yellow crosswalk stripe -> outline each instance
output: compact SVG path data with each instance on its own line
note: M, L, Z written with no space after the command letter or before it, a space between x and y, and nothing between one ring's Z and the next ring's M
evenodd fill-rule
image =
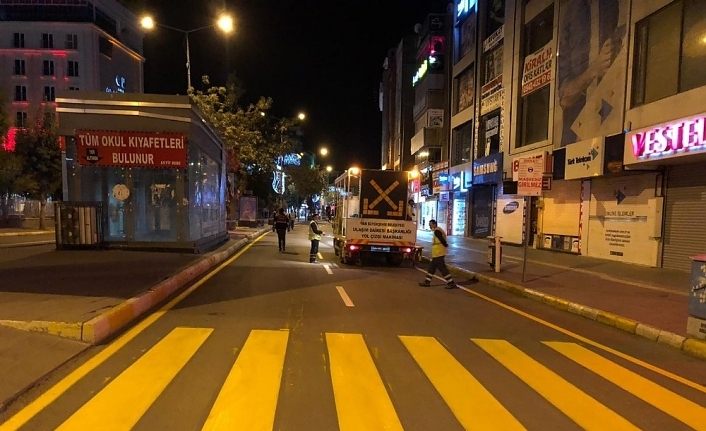
M706 408L699 405L615 363L579 345L562 342L546 342L544 343L558 352L641 399L691 427L697 430L706 430Z
M58 429L63 431L72 430L129 430L134 426L176 375L205 341L214 329L207 328L179 328L174 329L166 336L64 422Z
M513 415L503 407L501 403L477 380L435 339L431 337L413 336L399 336L402 342L444 400L463 427L468 430L486 430L490 429L515 430L521 430L525 429Z
M220 391L218 396L204 425L202 430L272 430L274 422L289 333L285 330L252 330Z
M471 340L489 354L548 401L560 410L585 430L637 430L639 429L622 417L535 360L505 340L481 339L473 339Z
M399 430L403 429L370 354L361 334L326 333L326 340L330 362L330 371L340 431L379 430Z

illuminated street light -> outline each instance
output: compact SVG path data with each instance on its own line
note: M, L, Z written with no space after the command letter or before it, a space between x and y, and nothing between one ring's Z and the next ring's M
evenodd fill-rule
M330 166L326 166L326 169L327 173L331 173L333 169L332 166L328 165Z
M160 23L155 21L152 16L146 15L140 19L140 24L143 29L148 30L152 30L157 26L182 33L185 37L186 53L187 85L187 90L192 87L191 82L191 68L190 57L189 34L213 27L219 28L223 33L228 34L234 32L234 21L231 15L225 14L221 14L215 23L210 25L199 27L194 29L186 30Z
M319 151L320 155L324 157L328 155L329 152L327 148L326 147L322 147Z
M357 167L350 167L348 170L349 174L354 175L358 175L360 173L360 169Z
M411 171L409 173L409 177L412 179L416 179L419 175L419 171L416 167Z
M299 112L297 116L297 118L301 121L305 120L306 118L306 114L303 112Z

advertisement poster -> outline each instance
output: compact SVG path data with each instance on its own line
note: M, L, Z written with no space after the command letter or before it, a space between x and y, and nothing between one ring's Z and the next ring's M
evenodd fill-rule
M76 141L77 155L79 164L86 166L99 166L159 168L186 168L187 155L186 142L186 135L178 133L157 133L145 132L77 130L76 135Z
M240 197L240 214L239 221L257 221L257 197Z
M474 76L474 68L472 66L468 68L458 76L457 102L456 113L460 112L474 104L475 85Z
M481 87L481 97L480 112L482 116L502 106L504 95L502 84L502 74Z
M465 234L466 222L466 198L462 198L458 199L453 199L453 211L452 230L451 235L457 235L462 236Z
M551 77L553 58L552 42L550 42L536 52L525 57L523 69L521 89L521 95L525 96L547 85L551 82Z
M518 174L518 189L517 193L521 196L542 196L542 190L544 166L543 158L530 157L520 159Z
M606 136L621 133L626 83L628 13L631 2L616 0L560 0L559 7L558 51L562 53L557 59L556 123L554 136L560 139L561 146L599 136Z
M510 196L497 199L496 235L503 237L501 241L516 244L523 244L524 208L524 198L517 196Z

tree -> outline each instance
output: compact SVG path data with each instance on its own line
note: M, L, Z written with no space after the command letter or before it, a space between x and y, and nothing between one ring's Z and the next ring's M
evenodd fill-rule
M20 178L22 171L22 164L21 160L17 154L4 150L0 148L0 217L6 217L9 213L9 207L11 196L21 190Z
M327 183L327 176L326 172L315 167L305 166L290 166L285 168L286 180L290 183L287 187L287 201L293 200L296 207L300 206L302 201L306 201L310 197L315 194L321 193L326 187Z
M17 180L20 186L18 192L40 201L39 224L39 229L45 229L44 214L46 202L49 197L58 197L61 190L61 152L59 147L57 133L52 115L37 115L41 119L33 123L29 128L20 130L17 135L15 153L20 158L22 167L20 175Z

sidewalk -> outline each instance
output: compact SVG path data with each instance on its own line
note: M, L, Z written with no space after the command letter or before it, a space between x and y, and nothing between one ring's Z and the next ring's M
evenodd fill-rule
M230 240L216 250L201 255L169 252L148 252L117 250L57 250L51 245L0 250L0 369L0 413L14 399L46 375L90 346L118 332L196 278L225 260L269 228L240 228L230 233Z
M551 251L528 249L526 281L522 283L522 267L523 247L504 245L501 273L494 273L487 262L487 240L450 236L447 263L459 270L472 272L482 280L584 316L681 349L706 359L706 344L686 338L690 277L689 273L659 268L653 268ZM432 233L427 231L418 231L418 244L424 246L425 257L431 248Z

